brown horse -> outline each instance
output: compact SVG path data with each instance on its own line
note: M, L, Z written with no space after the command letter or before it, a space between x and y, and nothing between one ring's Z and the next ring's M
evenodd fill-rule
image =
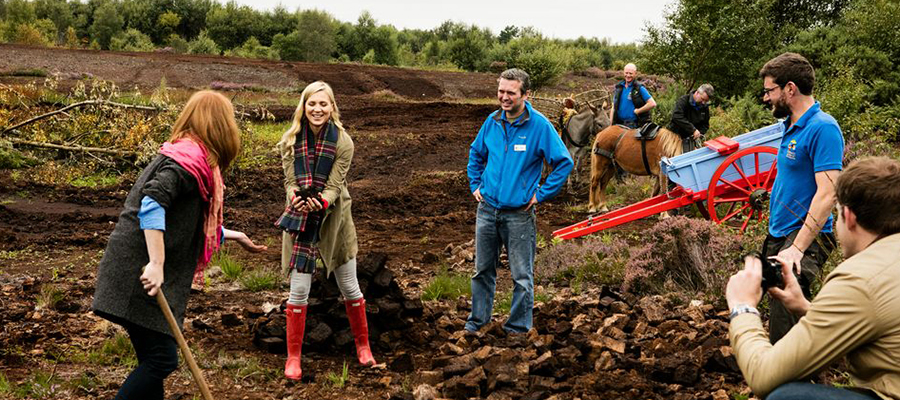
M647 163L645 167L640 140L635 137L637 129L632 129L619 125L612 125L598 133L593 144L591 159L591 179L589 200L590 212L607 212L605 193L605 189L609 181L617 173L616 164L626 172L636 175L656 175L658 178L654 188L654 197L666 189L668 182L667 176L659 170L661 157L672 157L682 153L682 141L678 135L664 128L660 128L657 135L654 139L646 141L645 146ZM646 166L650 169L648 174Z

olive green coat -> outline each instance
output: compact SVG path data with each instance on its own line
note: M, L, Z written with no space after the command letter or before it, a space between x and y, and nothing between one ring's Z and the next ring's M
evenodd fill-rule
M351 213L351 198L348 191L346 177L350 167L354 151L354 145L352 139L345 131L341 131L336 144L336 152L333 166L321 196L329 203L319 233L320 239L317 245L320 257L327 269L329 275L337 267L356 257L358 250L357 236ZM286 192L286 205L290 205L290 199L295 190L299 189L294 172L294 150L292 145L287 148L279 148L281 154L284 173L284 185ZM285 231L283 235L282 256L281 261L283 273L288 273L293 245L293 237Z

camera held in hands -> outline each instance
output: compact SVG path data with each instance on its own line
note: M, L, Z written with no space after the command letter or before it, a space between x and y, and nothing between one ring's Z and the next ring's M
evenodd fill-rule
M753 254L753 256L760 260L762 265L762 276L761 285L764 292L771 287L775 287L784 288L784 282L781 264L772 259L766 257L762 257L760 253Z
M757 252L750 255L760 260L762 265L762 275L761 286L764 292L765 291L772 287L784 288L785 283L784 280L781 263L777 262L773 257L764 257L759 253ZM801 286L808 285L804 276L798 274L792 270L796 279L800 282Z

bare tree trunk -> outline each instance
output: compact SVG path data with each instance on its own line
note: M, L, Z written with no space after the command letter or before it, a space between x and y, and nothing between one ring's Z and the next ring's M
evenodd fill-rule
M91 105L108 105L122 108L126 108L150 111L161 111L163 108L136 105L132 105L103 100L90 100L76 103L75 103L57 110L37 116L15 125L4 129L2 133L7 133L27 125L54 115L66 112L66 111L74 108L78 108Z
M122 157L135 157L139 155L139 152L131 151L91 147L62 145L58 144L32 141L15 138L8 138L9 141L15 144L25 145L37 147L46 148L76 152L84 152L110 154Z

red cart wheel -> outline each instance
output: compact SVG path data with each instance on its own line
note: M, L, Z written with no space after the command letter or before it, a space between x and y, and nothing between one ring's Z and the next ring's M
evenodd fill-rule
M767 217L767 210L768 200L777 172L777 149L766 146L758 146L741 150L729 156L717 169L713 175L708 189L707 208L711 220L719 223L740 224L741 232L745 231L751 220L765 221Z

